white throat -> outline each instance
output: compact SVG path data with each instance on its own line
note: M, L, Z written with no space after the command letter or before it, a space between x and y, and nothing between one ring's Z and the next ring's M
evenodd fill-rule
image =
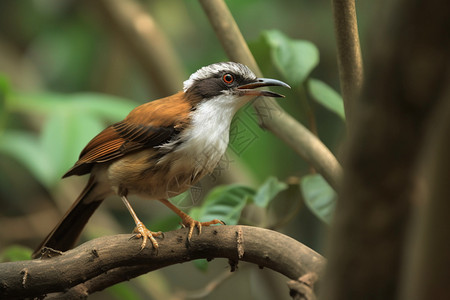
M223 94L208 100L198 105L196 110L192 113L191 118L192 126L188 133L191 139L197 143L202 145L203 150L214 147L218 154L223 155L228 145L230 125L233 117L238 110L249 100L243 97L238 99L234 96L227 94Z
M249 99L248 97L243 97L236 99L236 97L228 94L222 94L199 104L194 112L192 112L191 119L192 124L189 128L185 130L181 139L185 141L176 151L180 151L185 155L191 156L196 164L195 168L200 172L212 172L224 154L227 148L229 140L229 132L232 119L235 114Z

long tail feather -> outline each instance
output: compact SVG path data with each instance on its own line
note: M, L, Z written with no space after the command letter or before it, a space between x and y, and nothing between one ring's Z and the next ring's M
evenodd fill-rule
M40 257L41 251L44 247L51 248L55 250L64 251L71 249L74 246L86 224L94 212L103 201L103 198L98 199L96 193L97 182L95 180L94 176L91 176L86 186L80 195L56 226L33 253L31 258L36 258Z

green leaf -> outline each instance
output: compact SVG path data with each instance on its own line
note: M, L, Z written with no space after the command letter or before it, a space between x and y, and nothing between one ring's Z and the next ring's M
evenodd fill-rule
M320 174L315 174L304 176L301 180L300 184L303 197L308 208L320 219L326 223L329 224L335 209L336 201L336 193L323 178Z
M319 52L316 46L312 43L308 41L291 39L279 31L275 30L271 30L263 32L263 36L264 36L271 49L271 56L274 63L287 82L294 86L302 84L317 65L319 61Z
M203 204L199 207L194 207L190 212L191 217L202 222L218 219L229 225L235 225L239 220L242 210L246 204L249 197L254 196L255 192L254 190L248 187L240 185L230 185L226 186L220 186L215 188L207 195Z
M29 170L30 173L46 187L50 187L54 184L54 180L57 176L54 169L48 166L52 166L51 162L46 154L42 149L37 137L30 133L26 132L9 130L0 135L0 151L16 160Z
M309 92L314 99L320 104L331 111L335 113L339 116L345 121L345 115L343 101L342 97L333 89L325 83L319 80L315 79L308 79L308 88Z
M29 248L18 245L12 245L3 250L1 254L0 255L0 262L12 262L17 261L30 260L31 258L32 250Z
M259 188L253 198L254 204L260 207L267 207L270 201L280 192L284 190L288 187L286 183L278 181L278 179L274 177L269 177Z

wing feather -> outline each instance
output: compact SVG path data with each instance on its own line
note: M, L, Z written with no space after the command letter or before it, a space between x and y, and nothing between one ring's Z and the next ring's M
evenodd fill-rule
M106 162L113 160L133 151L145 148L154 147L164 144L175 138L187 124L189 111L191 107L188 105L179 105L180 95L171 96L170 102L167 98L147 103L136 108L122 121L109 126L92 139L81 152L79 159L75 164L68 172L64 174L63 178L73 175L83 175L90 172L94 164ZM179 112L173 113L174 107L178 107ZM177 118L171 118L174 114Z

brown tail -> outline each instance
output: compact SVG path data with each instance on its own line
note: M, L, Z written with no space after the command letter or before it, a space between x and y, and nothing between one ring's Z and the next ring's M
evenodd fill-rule
M41 251L44 247L51 248L55 250L64 251L71 249L75 244L83 229L94 212L103 201L103 199L96 197L95 192L97 184L93 176L91 176L86 186L80 195L56 226L33 253L31 258L36 258L40 257Z

